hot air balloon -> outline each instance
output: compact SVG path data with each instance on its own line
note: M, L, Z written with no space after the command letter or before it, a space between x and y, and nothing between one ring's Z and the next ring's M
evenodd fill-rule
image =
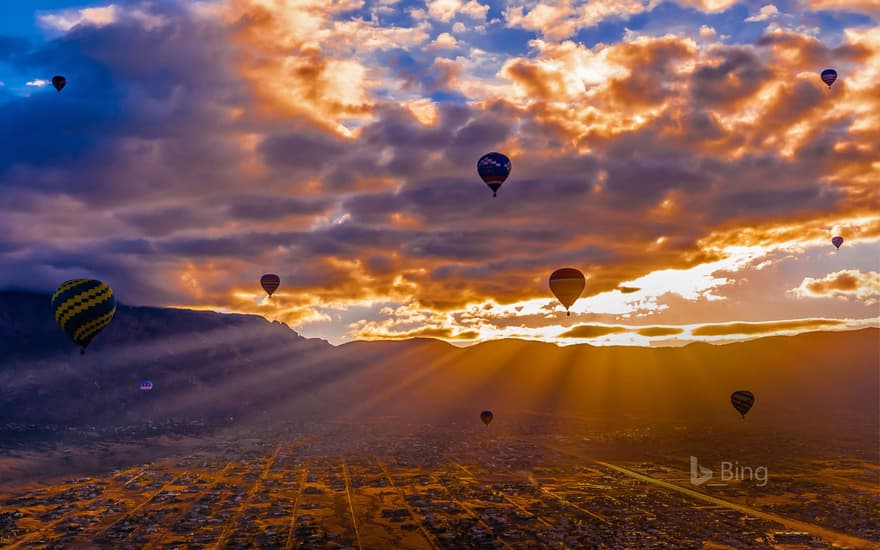
M153 388L153 383L150 381L145 380L140 383L140 390L143 391L151 391Z
M821 76L822 81L830 88L837 78L837 74L836 70L832 69L827 69L822 71Z
M80 346L82 354L95 336L109 324L116 310L116 301L111 288L101 281L89 279L74 279L62 283L54 293L51 303L55 318L60 326L72 340L76 344Z
M490 152L479 159L477 163L477 170L479 175L482 179L490 188L493 192L493 196L497 196L497 191L509 175L512 167L510 159L506 156L497 152Z
M263 289L268 293L269 297L276 291L280 284L280 276L273 274L264 274L261 278L260 282Z
M65 87L67 81L65 77L60 75L57 75L52 77L52 84L55 89L59 92Z
M549 279L549 285L551 290L556 297L563 305L566 309L568 317L570 315L569 308L572 306L581 294L585 287L585 277L579 270L571 268L562 268L553 272Z
M731 402L733 406L742 416L743 420L746 414L752 407L755 401L755 396L749 391L742 390L736 391L731 395Z
M494 417L493 413L489 410L485 410L480 413L480 418L483 423L487 426L490 424Z
M844 241L843 237L839 236L834 236L831 241L834 246L839 250L840 246L842 245Z

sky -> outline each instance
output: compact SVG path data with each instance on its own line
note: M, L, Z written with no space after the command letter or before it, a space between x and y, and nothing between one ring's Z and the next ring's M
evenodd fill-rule
M252 313L287 323L301 334L338 343L358 339L436 337L461 345L497 338L527 338L566 344L678 345L695 340L718 342L769 335L878 326L880 315L880 9L874 0L733 1L729 0L559 0L554 2L461 0L264 0L96 2L49 0L4 3L0 20L0 288L49 292L67 279L86 276L107 282L121 303ZM559 267L576 267L586 275L587 287L568 318L548 289L548 276ZM492 150L509 155L513 170L495 198L476 173L476 159ZM280 274L282 286L269 301L258 284L262 273ZM818 76L830 66L840 77L829 90ZM54 74L66 75L68 86L59 94L49 84ZM829 241L837 233L846 239L838 252Z

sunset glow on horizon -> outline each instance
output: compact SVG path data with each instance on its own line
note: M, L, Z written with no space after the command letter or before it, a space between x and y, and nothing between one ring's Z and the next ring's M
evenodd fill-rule
M52 292L63 280L88 276L108 283L120 303L256 314L335 344L358 339L438 338L460 346L505 337L571 344L650 346L737 340L818 330L848 330L880 326L880 9L859 0L494 1L474 0L255 0L86 2L72 0L12 9L0 35L0 288ZM568 317L548 288L548 275L562 266L580 269L587 287ZM495 199L476 173L476 160L490 151L504 152L513 164ZM258 282L265 272L280 275L280 287L269 299ZM831 66L840 76L829 88L818 75ZM59 93L51 87L53 74L65 74L68 85ZM845 239L838 251L830 242L835 234Z

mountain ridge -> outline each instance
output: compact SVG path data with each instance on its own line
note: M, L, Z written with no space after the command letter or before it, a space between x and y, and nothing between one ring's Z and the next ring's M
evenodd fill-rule
M872 429L877 425L880 328L770 336L720 345L699 342L681 347L593 346L586 344L564 346L538 341L505 338L462 348L434 338L385 341L357 341L335 346L321 340L304 338L287 326L258 316L122 305L113 321L82 357L54 322L46 296L32 293L0 293L0 423L111 424L168 418L249 419L264 423L274 419L321 420L362 416L393 416L436 423L469 418L475 409L492 409L503 418L531 410L558 416L601 418L652 425L656 423L728 422L731 417L730 392L741 389L753 389L758 399L749 421L786 428L786 423L808 426L854 424ZM139 392L139 382L145 378L155 384L152 392Z

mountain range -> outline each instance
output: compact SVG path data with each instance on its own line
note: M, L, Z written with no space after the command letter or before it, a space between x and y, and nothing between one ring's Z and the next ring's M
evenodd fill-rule
M463 348L432 339L346 343L335 347L322 340L304 338L283 324L252 315L119 305L112 323L95 340L83 357L54 322L47 295L25 292L0 292L0 423L91 425L136 422L144 419L183 418L319 421L345 421L381 417L436 423L475 418L481 409L493 409L497 419L514 418L527 423L543 418L626 425L727 425L742 421L728 400L734 390L749 389L757 400L746 421L770 428L840 431L841 427L877 434L880 393L880 329L770 337L723 345L692 343L680 348L565 346L522 340L490 341ZM145 393L138 389L140 380L152 380L155 389Z

